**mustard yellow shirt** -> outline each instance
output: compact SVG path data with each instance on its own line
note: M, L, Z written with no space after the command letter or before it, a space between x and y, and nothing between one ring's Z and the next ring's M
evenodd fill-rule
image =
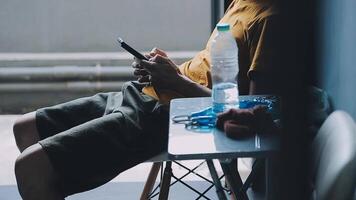
M240 94L248 94L249 86L249 73L254 70L256 71L260 70L261 71L267 70L271 66L266 66L268 60L268 65L270 64L269 60L273 50L273 30L270 26L272 17L276 12L271 0L234 0L229 6L219 23L226 23L230 24L230 29L232 34L236 39L238 47L238 59L239 66L238 85ZM210 45L218 30L215 29L211 35L204 50L200 51L195 57L179 66L181 73L193 81L207 87L211 88L212 84L211 82L210 65L211 61L210 56ZM174 98L183 97L184 96L174 91L161 91L158 95L152 86L143 88L144 93L153 97L159 100L163 103L169 103L170 100Z

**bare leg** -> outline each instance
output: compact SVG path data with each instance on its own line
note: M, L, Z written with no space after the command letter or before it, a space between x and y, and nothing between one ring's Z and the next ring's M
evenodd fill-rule
M15 123L13 127L14 136L15 136L16 143L20 152L22 152L28 147L38 142L39 140L39 136L36 125L36 114L35 112L31 112L20 117Z
M60 190L60 186L58 180L58 175L54 170L49 160L47 155L39 144L36 144L29 147L23 151L16 161L15 166L15 171L17 182L18 187L20 194L24 200L63 200L65 195Z

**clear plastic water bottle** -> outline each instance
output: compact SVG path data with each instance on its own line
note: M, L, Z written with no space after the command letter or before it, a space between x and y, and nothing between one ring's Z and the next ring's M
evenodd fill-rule
M237 77L239 69L238 62L238 48L235 39L230 32L230 28L229 24L222 23L224 24L218 24L217 27L218 33L212 41L211 46L211 69L213 85L212 91L213 111L217 113L225 111L231 108L238 108L239 102L239 95L237 81Z

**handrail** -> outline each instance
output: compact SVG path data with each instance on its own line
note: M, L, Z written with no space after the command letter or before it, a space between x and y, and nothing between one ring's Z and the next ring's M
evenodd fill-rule
M133 73L133 68L130 66L64 66L55 66L51 67L50 66L46 67L0 67L0 83L10 83L17 82L21 83L24 82L28 83L39 82L47 82L70 81L104 81L121 80L119 81L129 80L134 78Z

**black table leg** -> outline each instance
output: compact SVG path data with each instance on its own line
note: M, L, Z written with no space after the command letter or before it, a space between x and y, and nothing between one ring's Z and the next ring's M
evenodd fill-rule
M232 159L225 161L220 160L220 164L225 175L225 177L229 186L231 191L234 198L239 200L242 199L248 199L247 195L246 195L245 191L242 190L243 184L242 180L240 176L236 167L236 161L235 159L231 160Z
M164 172L162 181L161 182L159 198L159 200L166 200L168 199L170 183L172 174L172 168L171 170L172 162L167 160Z
M213 160L206 160L209 170L215 186L217 195L218 195L219 200L225 200L227 199L220 181L218 176L214 165L212 161Z

